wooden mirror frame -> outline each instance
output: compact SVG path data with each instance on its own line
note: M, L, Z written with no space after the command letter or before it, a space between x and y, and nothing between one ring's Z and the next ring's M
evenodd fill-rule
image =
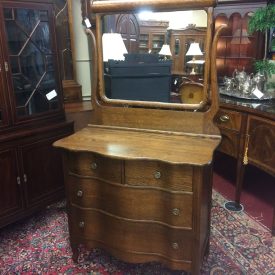
M94 34L95 30L88 28L86 30L91 39L91 52L93 64L92 72L92 98L93 114L91 123L98 125L109 125L113 127L128 127L142 129L152 129L160 131L172 131L206 135L219 135L219 131L213 123L213 120L219 108L219 97L217 81L216 64L216 51L218 36L225 25L220 26L213 35L212 19L213 7L216 2L213 0L200 0L196 1L184 0L143 0L135 1L111 0L95 1L83 0L83 12L84 18L89 18L93 26L95 22L100 23L100 14L134 11L137 12L143 8L149 8L153 11L171 11L179 9L207 9L209 14L208 17L208 38L209 50L207 54L209 59L204 71L208 71L207 76L207 80L204 84L204 88L207 106L196 104L190 104L177 106L171 103L150 103L145 106L144 102L134 102L126 100L118 102L114 104L114 100L106 99L103 100L100 91L104 85L102 80L99 76L98 69L102 74L102 60L98 60L98 51L102 51L97 46L98 40L101 44L101 30L98 32L99 25L96 29L96 38ZM205 108L197 112L197 109L204 107Z
M97 50L94 54L98 55L94 59L93 66L98 68L98 74L95 79L98 79L98 92L97 90L98 101L105 105L115 106L153 108L184 110L202 110L209 101L209 84L208 86L210 75L210 54L212 43L213 6L217 2L214 0L202 0L198 1L182 0L143 0L135 1L131 0L126 2L122 0L114 1L102 0L104 1L90 1L90 5L89 9L90 15L95 13L96 23L96 34ZM138 12L145 9L149 9L151 11L155 11L159 12L163 11L188 10L205 10L207 14L207 24L206 33L205 54L203 100L199 103L195 104L159 102L112 99L108 98L105 94L105 89L103 65L102 40L101 20L104 15L112 13L134 12ZM98 63L94 63L96 59Z

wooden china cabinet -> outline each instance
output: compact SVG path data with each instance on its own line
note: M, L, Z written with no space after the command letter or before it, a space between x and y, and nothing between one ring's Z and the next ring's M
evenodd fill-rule
M79 254L78 245L82 244L89 248L102 248L121 260L133 263L159 262L167 267L199 274L204 257L208 252L209 245L212 180L212 156L221 139L219 131L213 121L219 105L215 62L216 44L220 28L214 38L212 26L214 0L200 0L192 2L188 0L160 0L127 1L122 0L112 1L88 1L90 11L96 18L96 30L86 30L91 38L91 51L93 55L93 91L92 101L93 107L92 124L70 136L57 141L53 144L62 151L64 159L70 242L73 254L73 258L76 262ZM205 9L208 17L205 44L205 72L203 85L194 85L203 95L201 102L195 104L110 99L105 95L104 69L102 47L102 24L105 14L126 12L135 12L148 7L155 11L172 10ZM140 69L130 77L146 83L147 79L151 80L150 88L153 94L157 89L159 81L149 66L149 73L145 80L140 77ZM118 87L123 88L123 80ZM211 92L211 102L208 100ZM128 94L132 90L127 88Z
M65 122L60 82L56 54L57 54L54 27L53 5L51 1L1 1L0 1L0 133L0 186L1 190L0 197L0 227L4 226L28 215L54 201L61 198L63 194L63 177L61 155L52 145L54 141L73 132L72 123Z
M232 75L235 69L242 70L244 69L247 73L253 73L253 62L258 59L262 59L263 55L264 41L262 33L258 32L251 34L248 31L248 24L249 18L255 10L266 5L266 1L260 1L262 0L254 1L252 0L248 1L220 0L217 7L214 9L215 23L215 28L218 28L222 24L227 24L227 28L224 29L218 41L217 54L217 71L219 79L219 82L222 82L224 76L232 77Z

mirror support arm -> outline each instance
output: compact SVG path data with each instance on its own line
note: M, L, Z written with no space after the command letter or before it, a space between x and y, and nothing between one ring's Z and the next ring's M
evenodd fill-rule
M215 113L218 111L219 105L219 93L218 89L217 72L216 63L217 49L217 45L220 34L223 29L227 27L227 25L223 24L216 30L214 37L212 46L211 57L211 63L210 61L211 67L210 71L211 75L211 111Z
M85 29L87 35L89 36L91 40L92 56L91 61L92 59L92 67L91 74L92 86L91 93L92 91L91 100L93 102L92 98L95 98L93 99L97 100L96 98L98 78L98 59L96 43L96 39L94 34L92 30L87 28L86 31Z
M212 45L211 58L210 76L211 80L210 82L211 100L211 104L209 109L206 113L204 119L204 132L208 134L219 134L219 131L217 127L213 125L213 121L216 114L219 108L219 94L217 76L216 61L217 45L219 37L220 34L223 29L227 27L227 25L221 25L216 31L214 37Z

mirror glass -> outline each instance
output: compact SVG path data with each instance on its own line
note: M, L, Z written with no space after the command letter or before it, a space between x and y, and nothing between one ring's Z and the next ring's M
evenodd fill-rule
M205 46L207 23L207 14L205 10L195 10L193 11L157 12L142 12L135 14L110 14L102 16L102 37L104 85L105 96L110 99L149 102L178 103L200 103L203 97L191 95L182 95L182 86L187 82L197 82L203 84L205 59Z

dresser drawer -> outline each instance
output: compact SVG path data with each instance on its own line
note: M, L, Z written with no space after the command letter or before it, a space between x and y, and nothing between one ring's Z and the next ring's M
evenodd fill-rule
M73 176L69 176L67 184L70 202L81 207L88 208L94 208L102 210L118 217L136 220L140 220L153 221L169 225L182 227L190 229L192 228L192 204L193 196L190 194L176 194L159 190L145 189L141 187L129 186L104 182L94 179L78 179Z
M122 162L119 160L107 158L100 156L95 154L82 152L80 153L75 153L71 152L68 156L68 166L69 172L82 176L88 177L99 178L115 182L121 182L122 172Z
M217 114L215 120L218 127L223 128L231 129L233 130L240 131L241 127L241 121L242 117L241 113L229 110L221 109L220 109Z
M153 161L125 161L125 182L127 185L140 186L150 186L156 188L160 188L169 190L192 191L192 178L193 170L191 166L185 165L170 165L165 163Z
M173 259L191 261L193 239L192 238L192 231L188 230L170 228L156 223L141 221L142 222L128 220L120 218L120 219L102 212L94 210L87 210L79 209L75 207L71 207L69 212L72 218L69 219L70 225L70 234L79 239L95 241L109 247L130 253L143 254L157 254L163 257Z

